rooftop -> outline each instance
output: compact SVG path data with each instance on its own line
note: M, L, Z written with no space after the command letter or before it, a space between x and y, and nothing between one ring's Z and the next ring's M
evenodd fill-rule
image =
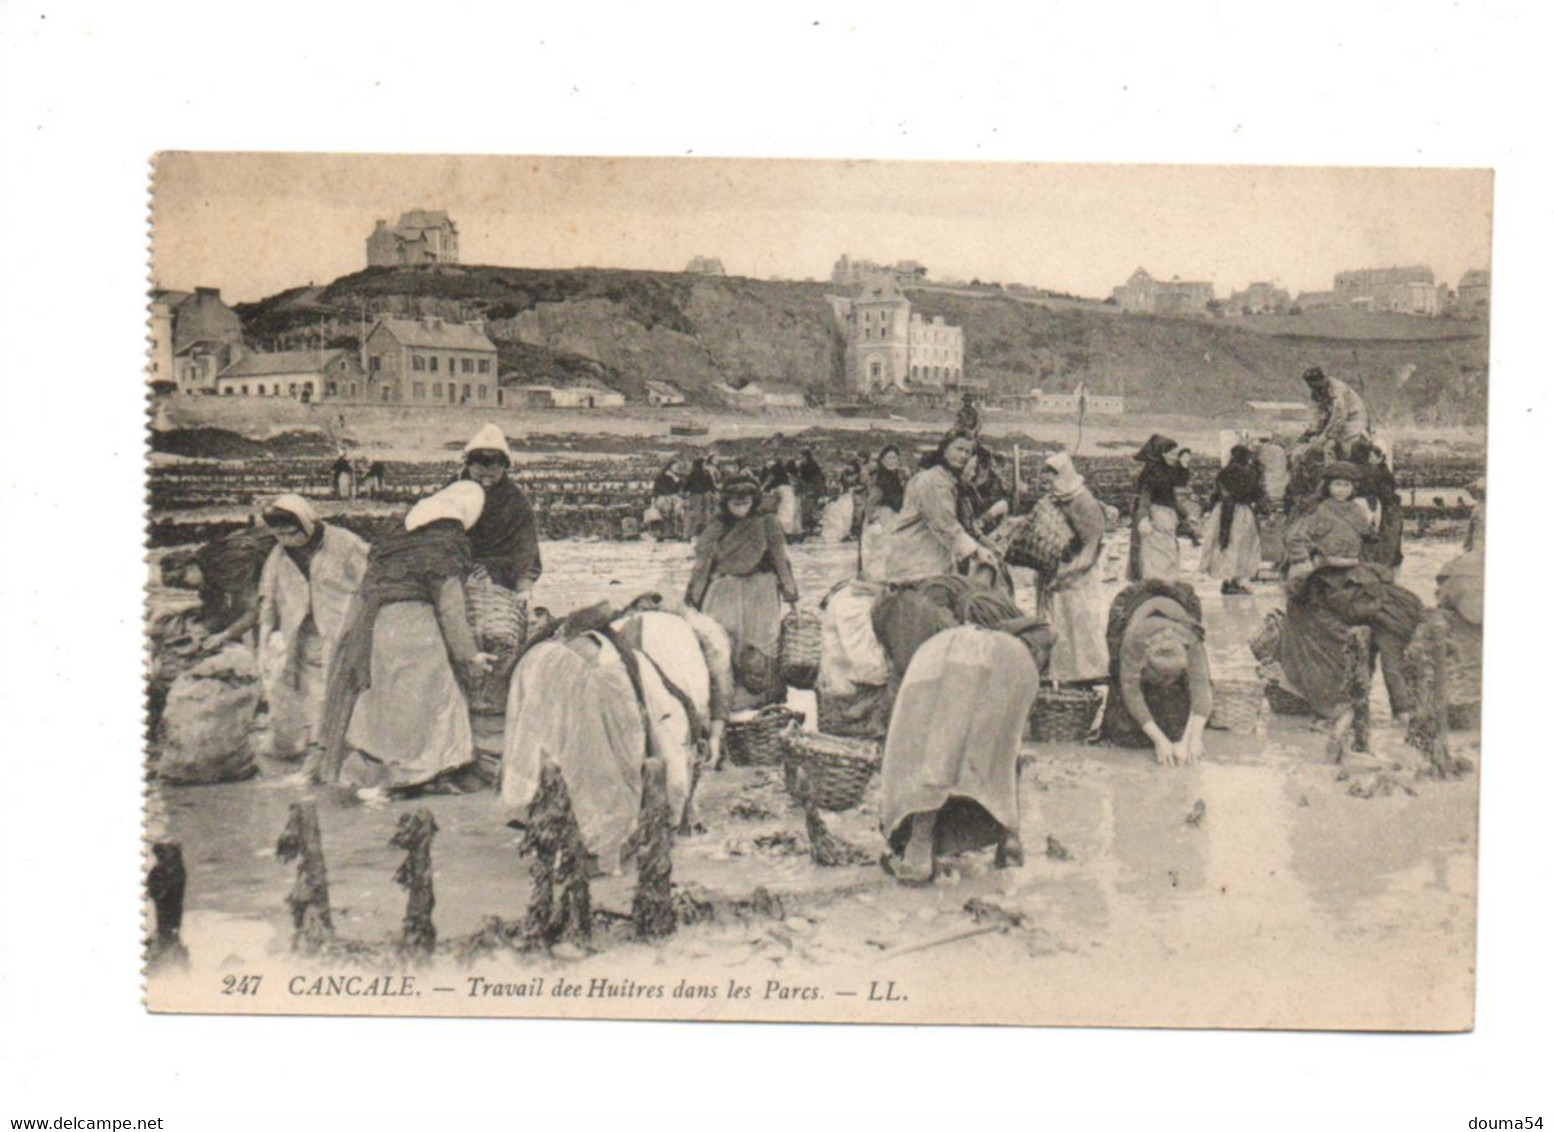
M403 345L412 347L475 350L495 352L496 348L481 328L473 324L432 318L415 319L381 318L377 324Z

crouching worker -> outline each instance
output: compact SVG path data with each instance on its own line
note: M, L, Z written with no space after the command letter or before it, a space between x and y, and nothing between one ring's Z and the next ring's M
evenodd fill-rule
M260 577L257 616L265 691L270 711L273 756L284 759L318 758L328 669L344 634L348 608L363 579L368 559L369 546L353 532L322 522L306 499L287 493L270 503L261 514L266 528L276 536L276 543L266 560Z
M1362 470L1350 463L1336 462L1324 466L1320 501L1312 512L1291 525L1287 538L1287 619L1279 644L1278 659L1292 686L1322 718L1332 720L1336 754L1354 716L1346 647L1350 629L1363 626L1371 629L1371 648L1379 657L1394 720L1406 729L1415 707L1406 677L1405 652L1424 614L1423 603L1409 591L1390 582L1382 570L1364 560L1367 540L1373 537L1368 511L1353 498Z
M557 804L558 778L575 820L590 871L618 872L635 851L634 838L643 802L643 762L663 758L669 806L675 823L683 817L689 793L696 745L695 692L673 686L649 654L629 641L663 637L651 645L667 659L676 652L682 679L692 682L686 672L695 668L694 641L676 632L672 617L654 613L651 625L629 615L619 632L610 627L614 611L602 606L559 622L555 635L530 646L515 669L508 693L500 791L509 825L525 828Z
M880 599L873 612L876 631L895 669L897 687L882 764L882 828L893 854L881 863L903 883L922 884L932 880L938 857L996 845L998 867L1023 865L1016 784L1019 747L1039 682L1036 654L1050 647L1050 629L1022 613L995 586L994 570L983 566L972 580L952 575L928 579Z
M1110 609L1107 637L1110 662L1110 684L1102 724L1102 739L1118 746L1153 749L1161 766L1193 764L1201 757L1203 732L1212 708L1212 692L1200 603L1189 586L1156 579L1135 583L1117 596Z
M463 480L416 503L404 520L404 529L377 542L369 555L364 580L346 616L345 632L330 669L325 708L322 779L406 792L426 786L475 761L466 696L459 680L486 674L495 658L477 650L469 623L463 578L470 568L469 531L481 513L485 494L477 484Z

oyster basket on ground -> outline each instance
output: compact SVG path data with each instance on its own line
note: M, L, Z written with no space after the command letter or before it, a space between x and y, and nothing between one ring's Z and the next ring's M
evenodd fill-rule
M782 734L789 725L802 722L804 715L782 706L774 705L761 709L750 718L727 721L724 734L724 746L729 761L736 766L777 766L783 762L783 749Z
M870 781L879 768L882 756L879 744L873 740L849 738L801 731L797 726L791 726L782 736L785 757L789 773L785 776L790 794L801 800L804 791L819 809L835 812L851 809L860 802Z

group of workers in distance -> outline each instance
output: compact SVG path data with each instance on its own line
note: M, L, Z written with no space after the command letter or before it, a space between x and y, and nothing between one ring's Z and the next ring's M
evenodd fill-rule
M258 614L226 635L259 628L277 753L306 758L313 777L398 794L490 784L469 772L476 761L469 711L471 688L498 679L506 714L499 788L506 818L522 825L550 767L561 774L588 853L600 868L618 869L631 848L644 757L665 759L671 805L687 826L698 765L719 764L726 726L787 697L777 658L784 614L802 599L789 556L790 500L811 470L731 468L715 479L703 460L654 484L654 506L676 499L694 541L683 592L644 595L622 608L601 604L529 623L526 640L497 647L468 599L472 580L497 587L522 608L543 571L533 509L510 474L512 458L500 428L488 424L469 441L457 479L412 506L400 530L372 545L320 518L304 498L282 495L262 511L277 541L264 568ZM1103 742L1151 750L1162 766L1198 760L1214 697L1201 603L1183 576L1180 536L1189 474L1179 444L1156 434L1141 447L1130 512L1126 587L1109 599L1103 582L1108 512L1066 451L1046 455L1036 479L1063 527L1057 568L1039 576L1034 610L1021 609L997 532L1012 519L978 435L974 409L910 470L892 444L868 468L858 569L819 602L838 647L822 658L820 726L883 740L881 820L890 872L907 884L929 880L941 855L992 846L999 866L1021 863L1016 765L1031 710L1042 684L1106 690L1095 734ZM1258 452L1238 445L1215 479L1199 565L1231 597L1245 595L1262 562L1259 525L1276 510L1283 523L1284 613L1276 654L1286 680L1318 715L1341 726L1350 702L1343 651L1351 627L1369 627L1396 718L1405 723L1414 706L1402 662L1424 604L1394 580L1401 555L1396 489L1359 394L1315 368L1306 374L1317 416L1289 457L1291 491L1270 500ZM1482 563L1482 517L1474 559L1449 570L1454 605L1473 606L1472 574Z

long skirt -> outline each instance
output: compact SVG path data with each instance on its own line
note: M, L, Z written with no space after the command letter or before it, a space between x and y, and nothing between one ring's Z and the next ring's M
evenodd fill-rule
M322 637L311 629L311 618L300 631L302 636L296 646L295 684L285 676L284 667L287 644L279 633L273 634L266 645L262 666L262 675L269 712L273 757L281 759L299 759L307 754L309 745L319 741L327 681Z
M1012 635L967 625L937 633L917 650L903 680L892 714L882 765L882 830L898 853L909 837L911 816L936 811L935 852L949 854L996 844L1008 830L1018 830L1017 769L1020 743L1038 686L1037 667L1025 645Z
M1203 549L1200 562L1202 572L1218 580L1225 581L1250 579L1258 572L1262 559L1262 550L1257 519L1251 507L1245 504L1235 505L1231 520L1231 532L1228 546L1222 546L1219 531L1225 504L1220 503L1211 510L1205 528Z
M1346 644L1349 629L1365 625L1372 630L1372 646L1379 657L1393 715L1413 711L1413 697L1406 680L1404 654L1424 613L1422 602L1411 592L1381 579L1373 569L1364 566L1351 569L1322 569L1312 575L1298 593L1289 597L1277 658L1294 690L1321 716L1332 719L1349 701L1346 674Z
M531 648L517 666L509 691L500 790L508 821L524 824L546 763L556 766L565 782L584 845L612 873L622 866L641 807L642 764L650 749L644 719L652 728L652 751L666 761L669 802L677 820L686 805L694 746L688 714L662 681L657 668L640 651L630 651L642 688L641 702L622 656L614 646L591 635L564 642L544 642Z
M457 682L432 605L422 602L397 602L383 606L374 625L370 671L371 685L357 700L346 737L347 745L369 756L381 769L376 777L381 784L398 787L425 784L445 772L470 764L474 760L473 740L466 698Z
M1048 677L1061 683L1103 680L1108 672L1106 633L1108 603L1102 591L1101 570L1097 567L1088 571L1066 589L1044 593L1040 599L1049 604L1054 642Z
M682 539L692 541L715 514L716 498L709 492L683 495L679 516Z
M1148 516L1153 529L1149 535L1143 535L1136 523L1133 528L1128 575L1130 581L1153 579L1173 580L1180 572L1179 549L1177 534L1179 516L1173 507L1157 504L1149 506Z
M784 698L784 690L777 674L777 658L781 611L780 596L776 576L766 571L744 576L719 575L711 581L701 611L715 620L728 632L733 656L735 684L731 709L741 711L780 701Z
M776 517L784 535L790 538L798 537L803 534L803 518L798 495L792 486L784 484L776 488Z

